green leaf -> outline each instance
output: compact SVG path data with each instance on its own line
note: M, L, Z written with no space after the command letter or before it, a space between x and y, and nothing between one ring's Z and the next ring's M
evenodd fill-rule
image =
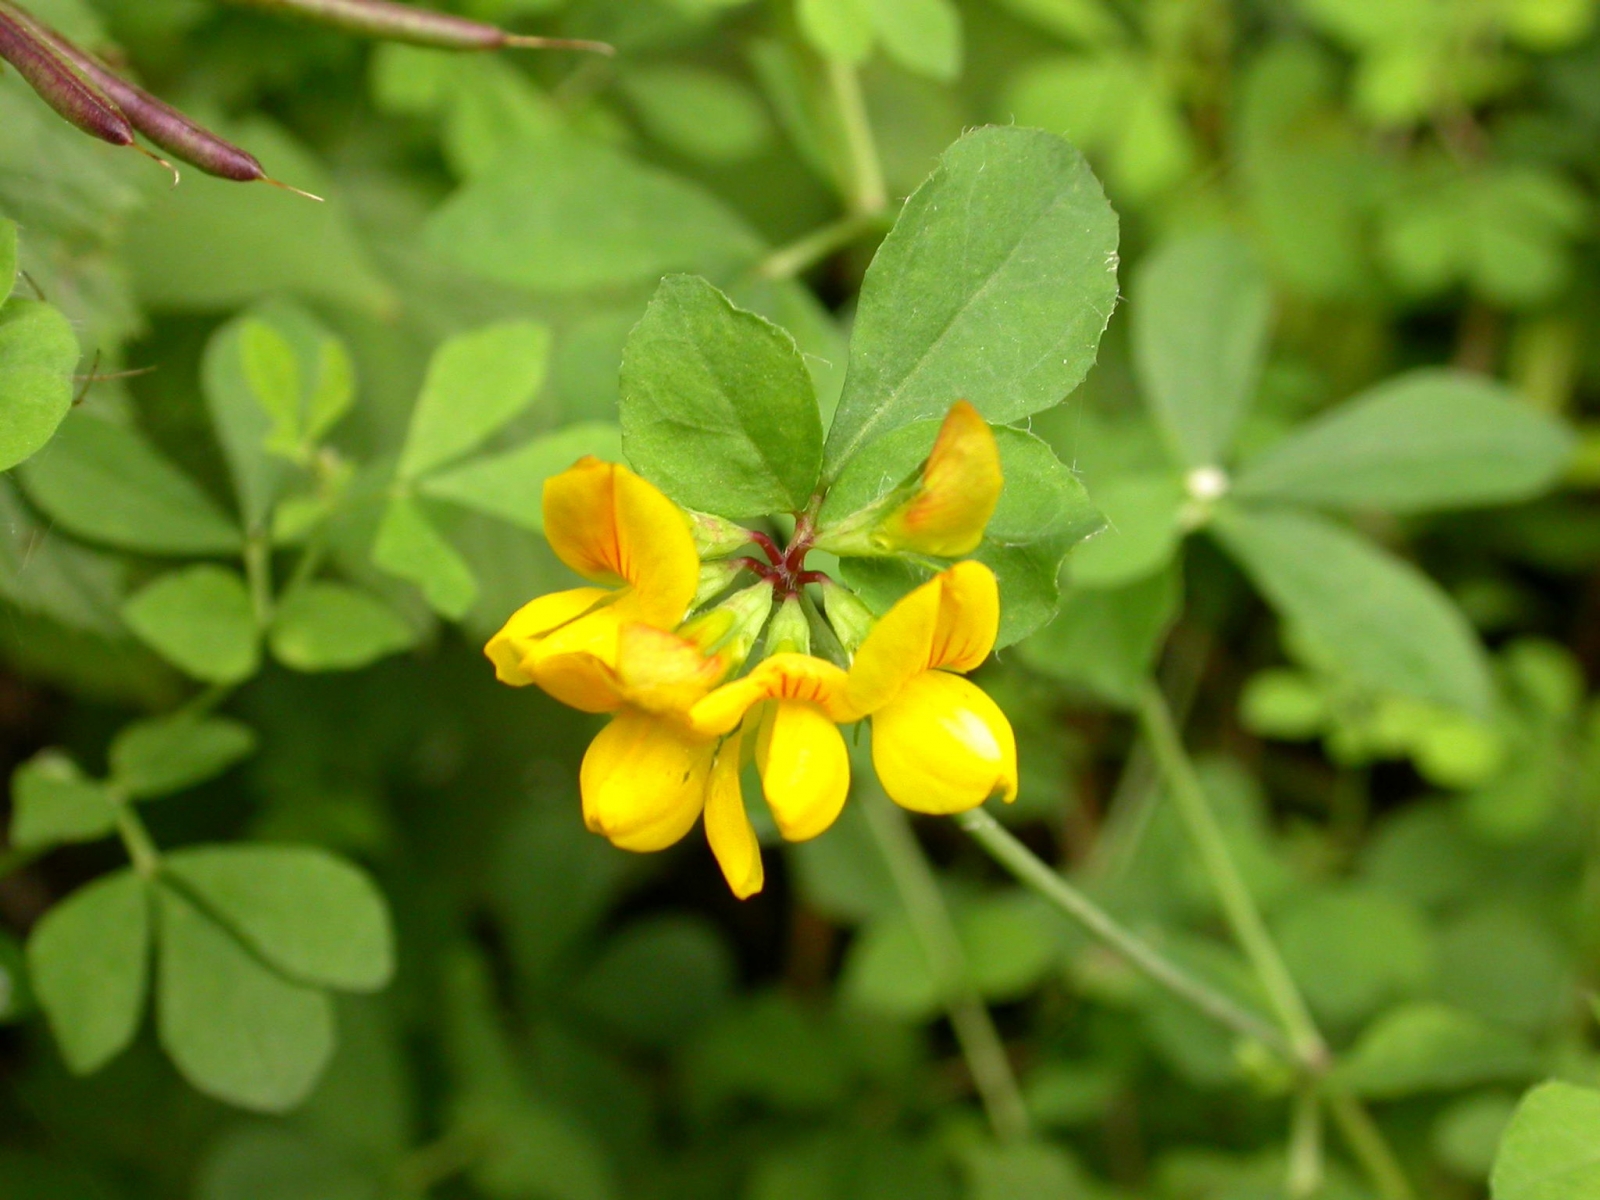
M1388 1002L1416 994L1428 981L1436 965L1436 950L1422 916L1408 904L1373 890L1342 888L1316 891L1280 915L1273 927L1285 960L1315 1013L1325 1021L1346 1024L1365 1019Z
M150 933L149 898L144 881L126 867L88 884L51 909L34 928L26 949L32 986L69 1067L77 1074L93 1073L124 1049L135 1035L144 1007L147 988Z
M841 1003L866 1011L903 1020L921 1021L932 1017L941 1006L941 991L911 923L899 908L872 920L854 938L847 949L839 986Z
M866 274L852 337L848 374L827 442L824 473L832 479L852 456L881 436L914 420L943 416L955 399L966 398L991 422L1009 422L1058 403L1086 374L1116 299L1117 221L1082 156L1061 138L1037 130L989 127L968 134L944 153L937 171L911 197Z
M19 849L98 839L114 831L116 824L116 801L101 782L84 777L74 762L58 751L46 750L19 766L11 777L12 813L9 840Z
M962 1165L969 1184L968 1200L1070 1200L1091 1194L1080 1169L1065 1149L1049 1142L1022 1142L1000 1146L978 1145L967 1149L962 1158Z
M387 984L393 970L393 937L385 901L365 872L319 847L232 845L185 849L166 856L163 869L194 892L208 912L275 969L300 982L351 991L373 991Z
M18 269L18 244L17 227L15 222L0 217L0 308L4 307L15 285Z
M1119 476L1096 490L1094 500L1105 516L1105 528L1075 551L1070 561L1070 578L1075 585L1096 588L1120 587L1158 572L1171 561L1183 536L1181 514L1186 495L1182 482L1166 473Z
M60 312L41 301L18 299L7 302L0 296L0 394L0 471L7 470L35 454L51 438L71 408L73 396L72 373L79 359L79 344L71 326ZM10 276L0 260L0 286L9 294ZM4 258L5 247L0 244L0 259Z
M479 594L477 582L469 566L431 522L415 499L406 495L397 495L390 500L379 528L372 555L375 565L417 585L435 611L451 619L459 619L469 610Z
M682 64L643 67L635 65L619 79L642 124L656 140L686 156L711 164L735 162L758 155L772 139L772 122L747 84L721 71Z
M416 640L412 630L392 609L370 594L345 585L327 582L312 582L291 592L280 605L268 636L275 657L285 665L300 671L348 670L363 667L380 658L407 648Z
M808 44L821 55L854 65L865 62L871 51L874 39L873 15L866 0L799 0L796 15L801 32Z
M273 301L222 327L208 342L201 374L207 405L230 468L241 512L251 530L265 529L273 504L291 473L291 461L305 461L319 437L338 420L353 399L354 373L344 345L303 309L283 301Z
M1057 581L1062 560L1073 547L1102 527L1103 521L1076 475L1057 459L1047 443L1022 430L1001 426L994 429L1006 486L974 557L992 567L999 581L1002 603L998 647L1003 648L1033 633L1055 615L1059 594ZM820 514L823 522L848 516L894 488L924 461L936 438L940 420L927 420L900 427L854 457L831 488ZM932 575L931 569L900 559L843 559L840 574L877 613L885 612L897 599Z
M571 989L571 999L608 1028L644 1045L666 1047L681 1045L714 1018L730 1001L735 981L735 964L723 936L703 918L665 913L635 922L610 939L595 962Z
M545 481L588 454L612 463L622 461L620 428L610 423L578 423L534 440L503 454L471 460L458 467L429 476L418 485L422 493L491 515L534 532L543 533L543 491Z
M1533 1088L1520 1103L1500 1143L1492 1174L1491 1189L1492 1200L1597 1200L1600 1196L1600 1091L1553 1080Z
M549 329L533 322L519 320L500 323L450 338L434 352L411 422L398 469L401 479L414 479L471 451L500 429L530 403L544 380L549 362Z
M1523 1038L1459 1010L1438 1004L1417 1002L1391 1011L1368 1027L1336 1071L1340 1081L1363 1097L1389 1099L1435 1091L1454 1090L1485 1082L1525 1079L1539 1069L1539 1058Z
M238 551L241 533L202 490L157 452L140 434L126 427L80 412L63 421L48 454L36 457L23 468L22 479L30 498L65 529L80 537L124 549L155 554L206 554Z
M1491 686L1482 648L1464 616L1426 575L1316 514L1226 506L1217 510L1214 527L1225 546L1239 561L1318 665L1370 688L1393 691L1483 716L1490 709Z
M1135 706L1169 627L1178 612L1182 589L1178 570L1168 569L1118 588L1104 589L1073 587L1063 597L1058 614L1050 624L1020 644L1019 652L1026 665L1051 677L1082 686L1113 703L1128 708Z
M383 1195L383 1184L374 1169L292 1128L262 1124L235 1129L225 1135L215 1149L209 1152L199 1171L195 1192L196 1200L374 1200Z
M942 82L953 81L961 73L963 52L960 14L951 0L863 0L870 15L871 22L890 58L911 71Z
M272 421L273 429L267 445L275 451L291 453L300 442L300 408L303 383L294 349L287 339L270 325L258 319L247 319L239 333L240 350L245 377L256 399Z
M129 628L148 645L192 677L219 684L237 684L254 675L260 664L259 640L254 611L247 587L236 571L209 564L201 564L161 576L130 598L121 613Z
M591 141L559 136L541 145L541 153L502 155L447 202L431 219L428 240L440 255L487 279L545 292L563 293L639 283L673 271L727 269L753 261L763 247L741 219L701 188Z
M112 784L133 799L179 792L216 777L254 752L257 738L249 726L225 717L179 714L132 723L120 730L109 749Z
M1384 382L1316 419L1250 462L1236 479L1235 493L1343 507L1372 507L1400 513L1501 504L1529 499L1552 486L1571 454L1575 439L1561 423L1542 413L1492 380L1463 373L1429 369L1414 371Z
M170 886L158 886L159 940L158 1023L160 1041L182 1074L199 1090L225 1102L264 1112L284 1112L296 1106L310 1091L335 1048L333 1006L324 992L291 982L266 967L222 927Z
M791 335L757 315L737 308L721 292L701 278L677 274L662 281L645 314L628 339L621 368L620 414L624 451L633 466L681 504L735 518L804 509L815 489L823 450L821 420L809 372Z
M1266 355L1271 303L1267 282L1249 247L1233 235L1221 232L1191 235L1165 245L1142 263L1133 280L1130 305L1134 359L1144 392L1178 462L1191 467L1221 465L1232 446L1236 428L1254 396Z

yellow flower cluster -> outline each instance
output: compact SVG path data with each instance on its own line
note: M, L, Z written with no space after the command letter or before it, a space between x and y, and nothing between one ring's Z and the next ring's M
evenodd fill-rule
M502 683L534 685L581 711L614 714L585 753L579 779L585 824L625 850L661 850L682 838L703 815L708 841L734 893L742 899L762 889L764 866L740 788L741 767L753 757L774 822L788 841L818 836L838 818L849 792L851 762L839 726L870 718L874 767L888 796L910 810L947 815L1017 792L1014 732L996 704L966 677L992 651L999 623L998 585L988 566L960 561L904 597L861 637L847 668L811 654L796 596L814 577L802 569L810 537L806 518L787 552L771 546L771 566L744 559L762 580L693 615L702 566L687 515L649 482L624 467L587 457L544 485L545 532L556 555L593 585L538 597L515 613L485 649ZM964 402L953 409L911 492L878 518L873 536L922 553L959 554L975 549L998 498L1001 473L993 433ZM765 627L767 656L739 675Z

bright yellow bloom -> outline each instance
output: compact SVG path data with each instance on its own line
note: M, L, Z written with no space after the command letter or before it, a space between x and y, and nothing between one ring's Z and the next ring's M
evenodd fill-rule
M699 586L699 561L684 513L655 487L625 467L586 457L544 485L545 533L555 554L582 577L605 587L583 587L539 597L517 611L485 647L500 681L517 686L535 683L564 703L588 712L614 711L620 703L603 672L616 667L618 638L623 627L634 622L666 631L681 622Z
M695 705L690 718L695 728L709 734L725 734L745 723L756 730L756 761L766 799L783 837L797 842L817 836L836 820L849 792L849 755L836 724L851 717L846 700L847 673L827 661L800 653L779 653L762 661L748 675L720 687ZM752 709L756 713L753 724L745 720Z
M955 403L945 417L914 494L881 523L875 539L887 549L947 557L959 556L976 550L1004 488L1000 457L993 431L969 402L962 400Z
M724 676L729 665L722 655L707 655L690 639L636 622L621 627L614 667L592 660L588 679L598 702L617 714L587 748L579 775L585 825L625 850L660 851L683 837L702 813L717 748L716 738L692 729L687 714Z
M903 807L924 813L949 814L973 808L997 794L1010 803L1017 794L1017 760L1014 734L1003 712L984 692L961 675L978 667L991 652L998 630L999 602L997 581L989 568L975 561L960 562L899 600L871 631L858 650L849 673L846 702L853 715L872 717L872 754L877 773L888 795Z

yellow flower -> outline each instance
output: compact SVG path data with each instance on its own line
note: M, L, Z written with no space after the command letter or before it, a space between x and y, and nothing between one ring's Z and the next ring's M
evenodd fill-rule
M485 647L501 681L518 687L534 682L557 699L585 712L614 711L619 703L603 672L616 666L619 631L631 622L668 630L681 622L699 586L699 562L688 523L681 510L655 487L625 467L587 457L545 483L543 504L546 537L558 557L582 577L604 587L584 587L541 596L519 609Z
M623 849L642 852L661 850L682 839L705 810L707 836L731 886L741 898L759 890L762 882L759 852L738 791L740 740L694 729L687 714L724 676L730 664L726 654L706 654L694 640L634 622L620 630L615 667L597 667L594 677L610 688L609 704L617 713L588 746L580 771L580 787L585 824Z
M836 722L851 718L845 702L846 672L826 661L801 653L779 653L762 661L748 675L720 687L695 705L690 720L696 729L709 734L727 734L744 724L756 730L755 757L765 796L781 834L790 841L802 841L816 836L832 825L846 801L850 778L848 754ZM754 723L745 720L752 709L756 710Z
M871 715L873 764L888 795L903 807L924 813L949 814L976 807L996 793L1009 803L1017 794L1017 763L1014 733L997 704L962 675L976 668L991 652L998 629L999 603L997 581L988 567L974 561L959 563L902 598L871 630L855 655L848 677L846 704L855 716Z
M914 494L884 519L875 538L886 549L953 558L976 550L999 501L1003 485L1000 457L993 431L968 401L956 401L945 417Z

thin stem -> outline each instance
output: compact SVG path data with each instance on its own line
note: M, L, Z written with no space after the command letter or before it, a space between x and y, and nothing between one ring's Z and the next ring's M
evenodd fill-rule
M986 1007L970 985L964 951L930 866L904 814L881 795L867 794L862 807L944 1000L947 1014L992 1127L1000 1141L1013 1142L1027 1137L1029 1129L1028 1114L1002 1042Z
M1267 929L1266 924L1232 856L1219 823L1180 738L1163 694L1153 681L1141 690L1138 715L1170 796L1195 843L1237 941L1249 959L1278 1018L1294 1047L1296 1059L1316 1074L1326 1069L1329 1053L1299 991Z
M1315 1087L1307 1084L1297 1092L1293 1103L1289 1143L1286 1188L1290 1200L1309 1200L1321 1191L1325 1178L1321 1103Z
M1339 1127L1344 1140L1378 1190L1384 1200L1415 1200L1415 1194L1403 1170L1380 1130L1362 1104L1353 1095L1339 1087L1324 1083L1323 1094L1330 1112Z
M259 629L266 629L272 618L272 596L270 546L264 534L252 533L246 538L243 554L255 621Z
M160 870L161 854L135 809L132 802L126 799L120 799L117 804L117 831L128 853L133 866L138 874L147 879L153 878Z
M1119 922L1035 854L995 820L991 814L981 808L959 815L957 822L1001 865L1018 879L1114 949L1155 982L1185 1000L1221 1024L1246 1037L1258 1040L1292 1061L1294 1048L1271 1024L1185 971Z
M874 215L884 211L888 202L887 189L858 74L853 65L830 57L827 61L828 80L843 128L851 165L852 187L851 205L857 215Z
M856 213L825 225L792 243L773 252L757 266L756 273L763 278L776 281L792 279L834 252L871 233L880 231L887 225L882 211L873 213Z

